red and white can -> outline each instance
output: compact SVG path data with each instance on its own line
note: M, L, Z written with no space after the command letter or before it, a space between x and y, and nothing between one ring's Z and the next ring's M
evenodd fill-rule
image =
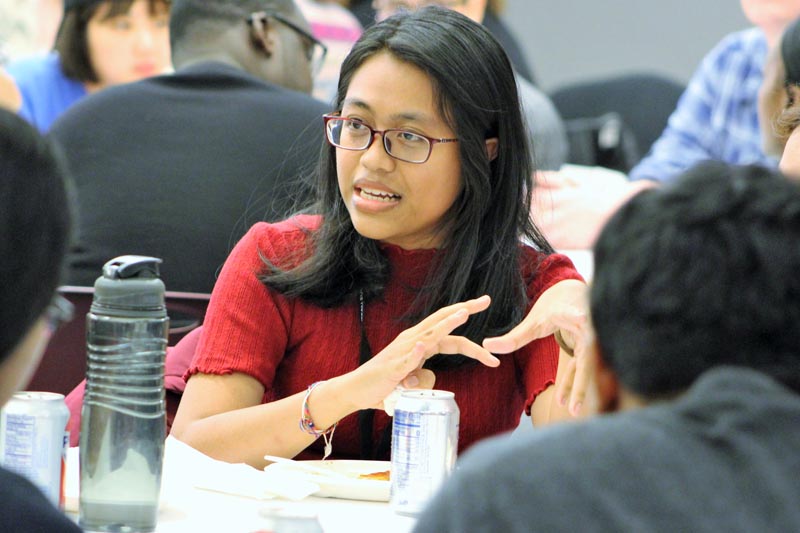
M437 390L410 390L402 393L394 409L391 457L391 505L399 514L414 515L419 513L454 469L457 455L460 412L452 392Z
M66 454L69 441L67 426L69 411L65 403L63 395L49 392L17 392L0 411L0 463L7 469L24 476L41 489L54 505L64 508L64 479Z

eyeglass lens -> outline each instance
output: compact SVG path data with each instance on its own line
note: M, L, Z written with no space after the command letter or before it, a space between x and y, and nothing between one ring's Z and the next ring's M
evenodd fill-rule
M414 133L402 130L386 130L382 135L384 147L387 153L393 157L407 162L418 163L426 161L430 154L431 146L430 142L424 137ZM351 150L364 150L370 146L376 132L368 126L360 122L344 118L331 118L327 124L327 134L330 142L336 146Z

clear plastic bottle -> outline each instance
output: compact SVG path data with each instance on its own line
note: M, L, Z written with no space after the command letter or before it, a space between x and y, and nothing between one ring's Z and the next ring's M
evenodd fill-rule
M107 262L103 268L103 275L96 281L93 303L87 318L87 378L82 410L80 445L80 492L79 525L87 531L118 532L148 532L155 531L161 480L166 423L164 383L164 363L169 323L164 302L164 285L157 275L160 259L138 256L122 256Z

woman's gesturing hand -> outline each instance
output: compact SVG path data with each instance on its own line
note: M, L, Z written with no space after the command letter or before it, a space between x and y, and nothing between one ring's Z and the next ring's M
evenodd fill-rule
M409 388L425 387L429 388L433 386L434 377L431 371L421 368L426 360L437 354L461 354L475 359L488 366L494 367L500 364L499 360L483 347L463 337L451 335L452 331L466 322L470 315L486 310L491 303L490 296L483 296L479 298L455 304L439 309L414 326L400 333L394 341L368 361L351 373L353 389L351 399L357 409L372 408L380 406L383 400L400 384Z
M556 396L563 405L569 400L569 409L572 415L579 415L588 390L590 377L593 373L592 365L595 358L590 357L591 343L591 326L589 318L587 287L585 283L575 280L565 280L555 284L542 293L524 320L504 336L484 339L483 346L494 353L509 353L534 340L560 331L563 339L572 347L573 357L570 361L563 376L558 376L557 383Z

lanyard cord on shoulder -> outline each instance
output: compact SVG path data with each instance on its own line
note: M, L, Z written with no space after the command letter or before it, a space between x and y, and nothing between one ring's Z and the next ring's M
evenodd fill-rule
M372 436L374 424L374 409L364 409L359 411L358 416L358 423L361 441L361 458L367 460L379 459L388 457L390 449L392 424L390 422L384 430L377 448L375 448ZM366 334L365 321L365 304L363 291L359 289L359 312L360 334L359 366L366 362L372 357L371 350Z

